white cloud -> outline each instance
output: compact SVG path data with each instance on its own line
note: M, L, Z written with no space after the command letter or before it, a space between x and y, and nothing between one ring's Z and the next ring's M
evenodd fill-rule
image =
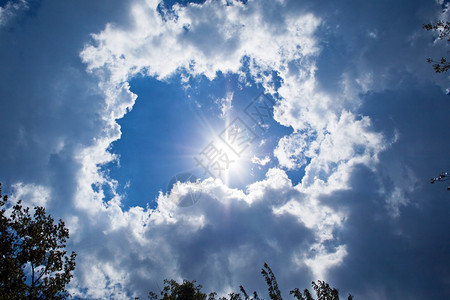
M219 99L216 100L217 105L218 104L221 111L221 115L220 116L222 119L225 118L228 113L232 108L232 102L234 93L232 92L230 92L226 94L226 97Z
M337 247L334 252L327 251L322 244L318 244L313 246L310 250L313 254L313 258L308 258L308 255L299 260L311 268L316 278L326 278L326 275L329 268L340 265L347 254L348 254L345 246L343 245Z
M51 193L49 188L45 186L39 185L29 184L25 184L21 182L18 182L12 185L13 189L13 196L11 199L13 203L17 203L20 200L22 200L24 205L29 207L40 206L46 207L47 201L51 198Z
M10 20L14 18L18 13L27 9L28 9L28 4L26 0L19 0L15 1L13 0L11 1L7 1L5 5L2 8L0 5L0 27L2 26L6 26Z
M263 260L276 265L283 265L286 257L293 259L308 246L308 231L320 233L321 227L312 220L308 221L309 230L283 211L276 212L269 208L288 202L305 201L300 193L293 188L285 172L274 169L268 172L267 179L251 186L246 193L226 186L219 180L210 179L202 182L202 195L195 205L188 207L178 207L171 195L162 194L157 198L158 206L153 210L134 208L127 212L123 212L117 206L111 205L102 213L97 215L97 222L81 225L92 233L79 241L85 245L79 255L76 284L88 288L79 296L90 297L104 297L110 295L115 286L126 286L142 296L151 287L136 285L141 280L161 280L161 276L178 279L185 278L198 278L204 284L220 293L231 290L245 278L246 269L261 265ZM291 234L281 235L277 233L288 228L295 229L296 238ZM215 274L212 278L203 274ZM311 248L315 239L311 239ZM233 273L232 277L225 270ZM321 210L316 206L315 211ZM302 270L306 266L299 266Z
M255 164L262 166L264 166L268 163L270 162L270 157L268 156L263 157L265 158L260 158L256 156L253 156L251 159L252 163Z
M294 127L294 133L282 139L274 153L282 166L292 170L306 164L305 156L312 158L301 185L295 189L284 172L277 169L270 169L265 180L249 185L245 196L242 191L230 189L217 181L204 182L203 191L212 201L200 203L185 211L175 208L175 202L162 194L158 199L158 208L153 212L142 210L141 214L150 214L149 223L145 223L143 243L153 243L172 226L172 235L183 234L192 238L208 228L214 236L223 236L227 218L232 218L231 212L257 222L276 222L277 218L293 215L312 233L313 239L310 246L321 250L309 255L305 265L310 267L315 276L325 276L327 268L339 264L346 253L343 244L329 251L321 246L323 242L334 239L334 230L340 227L345 214L326 207L317 199L320 194L346 188L352 168L358 164L374 165L378 153L384 149L382 137L371 131L369 117L359 118L349 111L349 101L340 97L333 99L317 87L315 76L316 67L314 61L319 51L313 34L321 23L320 19L309 13L294 12L281 3L249 1L248 6L235 1L228 5L221 1L207 1L202 5L174 6L174 13L178 16L165 22L157 15L155 3L136 0L131 11L133 24L125 28L110 24L100 33L93 35L95 43L84 48L81 55L89 70L99 77L110 108L116 107L111 116L111 121L123 115L133 104L135 96L130 93L126 80L139 73L164 79L181 70L192 76L204 75L212 80L218 71L242 74L241 59L249 57L249 71L255 81L261 83L267 92L274 93L276 88L270 71L276 70L283 83L278 90L282 100L277 105L275 117L282 125ZM221 257L216 257L213 251L204 256L209 261L207 274L214 267L228 268L220 260L237 254L228 246L221 250ZM170 276L187 272L177 255L180 246L171 243L170 238L164 242L168 248L164 253L171 253L163 261L177 261L180 266ZM299 256L293 251L287 254L269 241L276 237L262 233L264 243L275 251L294 258ZM113 221L125 225L129 220L116 207ZM272 212L255 217L254 209L265 206L274 207ZM265 18L265 14L272 10L281 12L277 20ZM230 107L231 97L227 96L222 104L222 113ZM111 206L98 206L99 211L111 212ZM144 258L151 261L156 254L148 253ZM238 237L240 248L247 244ZM277 245L287 245L289 241L278 241ZM220 210L224 212L223 221L217 214ZM194 251L190 243L183 246ZM252 235L262 234L249 229ZM90 176L95 177L96 172L93 168ZM96 199L86 194L83 198ZM86 193L92 193L86 184ZM243 226L242 220L235 225ZM226 285L217 288L226 289Z
M296 134L286 136L280 139L277 146L274 151L274 154L278 161L281 166L288 169L296 169L301 167L307 163L306 158L307 153L309 144L311 144L306 141L309 139L308 134L294 133Z
M251 56L255 76L261 76L257 71L286 68L286 61L304 58L317 52L312 35L319 22L311 13L300 16L288 15L281 25L272 26L263 18L264 10L271 9L252 2L247 6L237 1L230 5L226 5L221 1L208 1L202 5L190 5L186 8L175 6L176 19L163 22L156 11L154 4L136 0L132 10L134 22L131 29L126 31L109 24L101 33L93 35L97 45L86 47L82 53L82 57L92 71L105 66L111 71L111 81L120 82L126 80L129 76L140 72L159 78L166 78L181 68L193 75L203 74L212 79L217 71L239 73L242 56ZM281 9L275 4L270 4L275 9ZM301 40L301 48L296 47Z
M375 28L375 30L371 31L368 32L368 36L374 39L377 39L378 37L378 32Z

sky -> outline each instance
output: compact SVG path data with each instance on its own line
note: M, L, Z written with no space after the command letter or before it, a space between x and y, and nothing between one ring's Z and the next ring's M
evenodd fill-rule
M449 74L436 74L425 59L446 56L449 50L447 42L438 40L436 33L424 31L421 24L449 18L449 1L389 1L211 0L205 1L107 0L0 0L0 182L13 203L21 199L29 206L43 206L56 219L62 218L71 232L67 249L78 254L73 278L68 288L76 299L145 299L149 291L159 292L164 279L197 280L206 292L215 291L222 296L242 286L267 297L265 282L259 271L266 261L273 270L286 300L292 288L309 288L312 280L325 280L345 297L349 292L357 299L448 299L450 295L450 193L445 182L430 183L430 179L450 169Z

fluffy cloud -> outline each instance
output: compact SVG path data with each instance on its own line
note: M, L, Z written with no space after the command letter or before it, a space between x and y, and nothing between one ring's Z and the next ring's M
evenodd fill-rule
M343 99L333 102L330 97L316 88L314 57L319 53L314 37L314 33L321 21L312 14L292 11L283 4L275 3L262 5L254 2L244 5L239 2L207 2L203 4L185 7L175 6L172 17L165 21L157 15L155 3L135 3L131 11L135 22L125 30L109 24L101 33L94 35L95 45L86 47L81 55L89 70L104 80L102 86L108 96L128 91L126 80L139 73L163 79L181 70L191 76L203 75L213 79L218 71L243 74L243 61L246 57L250 62L248 71L255 81L262 83L268 93L278 92L281 100L277 108L276 118L282 125L294 127L294 134L283 139L275 152L282 166L291 167L282 156L300 161L306 149L312 160L302 184L296 188L285 186L285 193L289 194L289 189L306 191L305 195L279 200L285 204L273 211L274 216L293 215L312 232L315 242L309 246L308 255L294 261L305 261L304 265L309 266L316 276L324 277L328 267L338 264L346 254L345 246L337 244L335 248L324 248L323 243L334 238L333 231L341 225L344 214L324 207L318 199L322 193L347 188L347 180L353 166L360 164L370 165L376 162L377 154L384 149L382 137L370 130L370 120L366 117L359 118L346 109L349 104ZM252 199L265 196L264 181L250 186L247 198ZM283 83L277 91L274 87L274 78L266 72L276 71ZM265 17L269 10L279 11L282 18L276 19ZM205 223L205 217L191 217L195 221ZM113 107L117 107L115 97L109 97ZM225 197L215 194L213 198L218 199ZM159 230L153 226L154 233ZM160 208L163 202L157 202ZM305 145L298 149L300 143ZM127 102L119 99L119 103Z
M88 298L144 296L148 290L155 290L163 278L198 279L205 287L224 293L242 284L250 289L260 289L263 283L257 275L263 262L268 261L286 288L306 287L312 278L329 278L369 298L375 299L400 290L413 281L410 276L401 279L401 272L376 255L376 250L404 265L412 261L409 271L417 267L427 268L411 253L427 244L439 246L438 239L433 235L419 242L422 233L431 233L436 224L420 227L413 224L414 232L407 232L419 211L448 223L433 205L419 201L420 197L428 199L418 175L431 173L430 158L418 163L426 148L433 154L438 153L438 138L446 135L446 103L428 107L426 94L408 92L410 82L442 101L440 90L418 76L427 66L414 67L399 63L400 59L418 59L423 50L405 51L416 43L432 49L417 32L400 26L399 33L391 34L381 20L373 20L365 7L330 4L326 9L319 4L284 1L207 1L202 4L176 5L162 17L157 1L136 0L126 4L67 4L43 2L38 14L12 31L2 31L0 38L16 45L0 49L4 69L1 73L2 99L11 99L0 112L3 128L0 139L10 147L1 151L0 164L10 173L1 177L14 185L14 199L23 198L31 204L45 204L52 213L64 218L71 231L71 247L79 253L76 274L71 286L72 293ZM131 92L128 81L138 74L164 80L181 73L185 84L190 77L201 76L213 79L218 72L238 74L241 79L258 83L276 98L275 120L293 129L293 133L282 138L273 152L280 165L268 171L264 180L250 184L244 190L229 188L217 179L179 186L181 191L199 193L198 203L189 207L177 207L180 195L159 194L156 208L133 207L125 211L121 205L124 196L116 192L117 183L100 167L119 158L108 150L111 143L122 136L117 121L133 108L137 96ZM407 53L406 58L399 52L390 56L375 51L374 43L391 44ZM304 167L305 173L298 184L293 185L287 171ZM395 275L400 288L390 286L379 277L384 273ZM361 286L351 285L351 274L367 273ZM387 3L374 4L379 13L391 5L394 12L404 8ZM6 22L6 9L12 11L16 4L8 4L0 10L0 22ZM76 28L79 12L85 12L86 27ZM411 119L424 123L439 119L438 125L422 128ZM344 39L334 44L338 51L322 42L328 38ZM445 270L437 272L442 287L449 275ZM365 284L385 287L386 291L371 291ZM448 163L442 158L435 166L439 167ZM360 263L366 259L373 260L371 266ZM423 11L419 4L407 8ZM65 12L56 19L54 12ZM95 14L109 10L107 16ZM379 243L397 245L380 247ZM388 86L396 92L385 92ZM367 48L358 49L367 42Z

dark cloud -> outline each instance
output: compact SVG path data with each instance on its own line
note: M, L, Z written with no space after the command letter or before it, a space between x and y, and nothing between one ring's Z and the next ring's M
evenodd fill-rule
M105 124L100 115L105 105L93 79L84 72L85 67L79 58L79 53L90 36L91 32L102 29L106 21L123 21L123 3L116 3L101 1L90 3L81 3L77 1L55 2L43 1L31 16L14 25L13 30L0 30L0 38L4 46L0 48L0 63L2 67L0 74L0 86L2 105L0 116L2 127L0 138L4 146L0 158L2 169L0 178L7 185L19 181L32 184L52 185L64 199L71 199L71 188L75 186L73 169L77 169L74 157L82 147L92 144L92 139L100 135Z
M445 299L450 295L449 277L450 273L449 265L450 233L446 229L449 225L448 212L450 208L450 197L444 184L431 185L428 180L447 168L449 161L447 154L449 145L446 138L450 129L447 121L450 104L438 86L422 86L411 78L402 90L371 93L365 96L361 111L370 116L377 131L384 132L386 137L398 136L396 142L387 150L380 155L380 161L375 172L364 167L358 168L352 175L350 191L340 192L323 199L324 203L338 207L347 207L350 212L344 228L337 234L339 241L347 246L348 255L342 265L330 272L330 280L344 291L351 291L357 298L370 299L388 299L397 298L420 299L428 298ZM402 196L408 200L399 206L399 215L394 217L388 200L397 187L403 190Z
M379 192L379 187L376 183L378 179L376 175L363 167L353 174L352 185L355 190L335 194L329 201L338 202L345 206L352 207L344 229L338 233L339 241L347 245L348 255L342 264L330 272L330 281L342 291L350 292L358 298L367 299L388 299L397 298L420 299L428 298L439 299L446 299L450 292L448 281L450 271L447 266L449 262L448 250L450 246L447 228L449 222L446 216L449 208L448 195L427 190L415 192L411 200L415 204L402 208L400 217L392 218L386 216L385 198ZM435 195L441 194L441 198Z

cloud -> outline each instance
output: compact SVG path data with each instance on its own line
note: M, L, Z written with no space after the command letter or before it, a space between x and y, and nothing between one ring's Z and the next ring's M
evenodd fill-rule
M265 158L259 158L255 156L254 155L251 159L252 163L255 164L262 166L264 166L268 163L270 162L270 157L268 156L263 157Z
M221 115L220 115L222 119L225 118L225 117L232 108L233 92L230 92L229 94L228 92L225 98L217 99L216 102L219 106L221 110Z
M39 206L46 206L47 202L51 197L50 192L48 188L44 186L38 186L31 184L25 184L18 182L13 185L12 187L14 191L12 199L11 198L12 203L16 203L20 200L23 199L27 200L23 204L30 207Z
M159 282L162 278L199 278L204 285L221 293L243 283L249 286L260 286L260 280L253 275L264 261L268 261L277 268L287 267L293 263L297 254L305 252L314 241L314 229L309 229L301 222L287 214L281 212L274 215L272 209L292 199L302 199L302 195L292 186L282 170L272 170L266 179L249 188L247 193L226 187L220 180L207 180L202 183L202 195L195 205L188 207L177 207L177 201L170 195L161 194L157 199L158 205L154 210L134 208L124 213L118 206L110 205L105 213L96 215L96 221L83 224L72 234L76 237L82 236L83 249L78 255L83 258L77 266L76 284L88 288L79 296L86 297L102 297L110 294L115 286L120 286L127 291L143 296L151 289L157 290L155 282ZM294 285L293 278L281 273L280 278ZM297 268L307 273L306 266L297 262ZM281 234L284 227L293 229ZM81 234L80 230L88 230L90 234Z
M308 134L302 135L297 133L295 134L286 136L280 139L277 146L274 151L274 156L278 159L279 165L288 169L296 169L301 167L307 163L306 157L307 147L310 144L305 140L308 139Z
M28 9L28 5L27 1L23 0L20 0L16 1L7 1L4 6L0 6L0 27L2 26L6 26L17 14Z
M101 85L106 95L127 94L129 90L125 85L128 79L140 73L163 80L180 71L185 72L190 76L203 75L211 79L215 77L217 72L242 74L247 72L269 92L275 93L274 78L266 72L276 70L285 83L278 91L288 106L296 106L299 98L289 95L295 91L294 86L301 86L309 89L308 97L314 93L314 57L318 52L313 34L321 21L310 13L295 13L282 4L276 3L262 5L255 2L249 4L217 2L208 1L201 5L192 4L185 7L174 6L174 19L164 21L158 16L153 3L135 2L131 11L134 23L125 30L110 23L101 33L93 35L95 43L84 48L81 55L89 70L101 79ZM326 210L325 214L319 213L321 205L314 193L302 196L290 185L280 183L287 180L286 176L270 170L268 180L249 186L249 195L234 190L239 196L230 197L221 193L226 187L216 186L209 195L230 207L230 217L244 214L241 219L252 218L244 212L255 213L255 206L247 210L238 203L245 199L263 206L264 201L279 184L284 188L283 195L293 195L287 200L277 194L278 202L296 206L299 202L309 207L309 216L298 214L298 224L305 224L314 238L314 243L309 245L309 264L317 273L313 276L324 276L327 268L335 265L346 254L342 247L329 250L321 247L321 243L334 237L332 232L340 223L342 215L332 210ZM208 218L219 210L217 206L212 206L207 213L196 214L191 212L188 218L178 219L173 207L160 197L158 201L158 211L151 212L151 218L156 218L161 225L146 224L156 236L162 225L171 224L177 228L190 228L193 222L198 223L189 231L181 230L193 239L208 226ZM229 257L235 255L234 245L224 244L221 255L215 259L217 250L205 250L205 260L212 260L208 265L236 271L236 275L228 274L229 285L216 286L211 282L204 283L222 291L232 287L240 277L242 266L231 267ZM270 246L281 251L277 245L290 248L288 240L268 243L265 252L271 253ZM171 275L182 274L194 266L182 263L185 258L173 257L183 267ZM271 217L269 209L267 218L278 218L293 213L285 209L278 208ZM266 243L263 238L261 246L246 244L239 234L236 246L257 249ZM211 235L229 237L218 222ZM282 19L265 18L269 10L278 10ZM283 124L297 128L297 120L284 116ZM317 105L311 98L309 102L322 111L328 110L327 103ZM113 107L117 107L116 101L124 103L121 98L107 97ZM242 60L249 58L248 72L243 70ZM304 120L309 126L319 118ZM207 274L217 273L212 269L206 268ZM284 255L294 257L293 253L283 251ZM235 226L244 226L240 218ZM249 231L249 235L260 235L255 231ZM189 250L192 246L187 244L182 247ZM178 245L170 252L177 253ZM316 255L313 248L321 249ZM208 278L197 273L204 281ZM171 241L166 241L167 247L171 245ZM295 252L301 251L298 244ZM323 264L319 271L318 263ZM308 265L300 264L301 269ZM114 117L121 116L119 111ZM189 258L189 252L183 255ZM272 188L265 188L268 183ZM223 259L229 262L224 265ZM164 49L172 49L169 53ZM354 152L348 151L349 156ZM163 261L172 261L168 258Z
M86 74L85 69L79 58L79 53L89 35L89 30L100 30L107 21L122 20L123 6L118 2L111 6L102 4L49 2L43 1L32 15L23 15L19 18L8 19L8 23L0 29L0 37L3 45L0 49L0 59L2 67L0 84L2 108L0 114L2 128L0 135L2 142L0 161L1 169L0 178L5 187L4 191L11 195L12 202L21 199L28 205L44 205L54 219L62 218L70 228L72 233L83 229L82 223L89 222L92 215L79 213L79 208L84 206L87 210L102 207L103 194L89 194L86 202L77 202L77 196L83 197L84 193L83 188L93 190L91 184L108 181L103 178L96 164L116 158L105 150L112 140L120 137L117 125L108 118L108 111L95 79ZM83 18L88 27L75 26L78 22L78 18ZM106 15L96 15L97 10L110 12ZM91 174L83 180L82 176L89 173L90 169Z
M2 142L6 145L1 151L2 178L15 187L14 196L33 204L45 204L53 214L64 219L71 230L70 247L78 252L77 269L70 290L82 298L128 298L155 290L163 278L197 279L208 289L224 293L242 284L249 289L262 290L264 282L257 276L264 260L272 266L280 283L289 288L309 286L310 279L328 279L370 300L393 294L400 299L406 287L413 287L408 298L424 298L434 276L444 295L448 290L448 273L433 256L438 255L445 266L448 235L440 229L447 227L445 194L426 189L421 183L447 164L447 104L441 94L446 79L437 79L437 86L424 76L430 66L413 63L425 57L424 50L439 53L412 25L417 23L417 11L422 16L435 16L415 2L407 7L389 1L365 4L303 3L296 1L207 1L202 4L174 5L172 14L164 20L159 14L157 1L136 1L124 4L120 0L112 4L43 2L36 15L17 25L15 32L2 29L0 37L9 46L0 48L2 103L6 103L0 112ZM265 178L242 189L229 188L219 180L208 179L199 183L201 196L196 204L188 207L178 207L177 195L159 194L156 207L133 207L125 211L121 203L125 196L117 192L117 184L101 166L120 158L108 149L122 134L117 121L133 108L137 96L131 91L130 80L139 74L167 81L182 73L183 85L191 78L202 76L212 79L218 74L237 73L241 80L259 84L276 98L275 120L294 131L280 139L274 153L280 164L268 170ZM295 185L290 172L303 168L305 173ZM414 278L417 268L421 270L419 284ZM227 108L232 98L227 96L223 108ZM254 159L262 165L267 159ZM194 187L182 184L186 191ZM397 20L394 25L385 19Z

